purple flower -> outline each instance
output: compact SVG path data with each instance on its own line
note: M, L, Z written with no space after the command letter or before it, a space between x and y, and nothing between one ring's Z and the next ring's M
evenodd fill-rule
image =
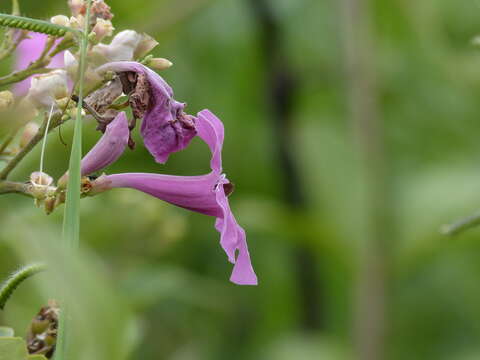
M128 143L129 135L128 121L125 112L120 112L111 123L107 125L105 133L103 135L93 148L85 155L81 162L81 175L84 176L93 173L106 167L117 160L123 153ZM68 180L68 172L58 181L59 186L64 186Z
M15 70L22 70L28 67L30 63L38 59L44 48L48 36L44 34L31 32L27 39L21 41L16 50ZM14 94L18 96L25 96L30 87L31 77L30 77L14 85L13 90ZM59 53L53 57L48 67L49 68L59 68L64 66L63 53Z
M146 147L158 163L165 163L171 153L184 149L196 134L193 116L185 115L183 111L185 104L173 100L173 92L170 86L155 72L140 63L127 61L106 63L96 70L100 73L111 71L121 74L135 73L137 77L131 88L124 92L129 93L131 106L135 117L139 118L143 117L143 122L141 126L141 132Z
M224 131L222 122L208 110L203 110L198 115L196 122L196 127L199 137L206 142L212 153L211 164L211 172L205 175L197 176L178 176L144 173L128 173L108 175L103 175L92 184L92 194L115 188L131 188L136 189L173 204L200 213L216 217L215 227L221 234L220 244L226 253L230 262L235 264L230 279L234 283L242 285L257 285L257 278L251 264L244 230L239 226L230 208L227 196L231 193L233 186L222 172L221 150L223 145Z
M111 123L107 125L105 132L101 138L82 160L81 165L81 172L82 176L93 173L106 167L116 161L123 153L128 143L129 135L128 121L125 112L120 112Z

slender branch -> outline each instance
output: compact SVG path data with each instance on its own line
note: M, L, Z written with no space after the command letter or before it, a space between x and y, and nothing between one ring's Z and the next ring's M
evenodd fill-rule
M28 32L22 30L15 41L12 40L16 31L17 32L20 31L15 29L11 29L7 32L6 36L6 40L5 38L4 43L0 52L0 60L2 60L6 58L11 55L22 41L27 38L27 36Z
M470 216L461 219L457 221L452 224L447 224L443 226L440 230L441 233L445 235L452 236L457 235L465 231L480 225L480 211Z
M47 125L47 121L45 120L37 133L30 141L27 145L18 152L0 172L0 180L6 179L11 172L28 153L41 141L46 130ZM62 122L60 113L56 113L58 114L53 115L48 131L49 132L59 126Z
M45 67L49 63L43 62L40 64L35 64L35 66L31 66L26 69L12 73L6 76L0 78L0 86L4 86L12 84L24 80L32 75L44 73L50 72L48 71L52 70Z
M6 149L14 139L16 134L18 130L17 131L13 130L8 136L0 145L0 155L4 153Z
M0 195L15 193L21 194L30 197L32 197L30 184L24 183L15 182L7 181L0 181Z
M10 56L20 43L22 41L25 39L28 32L21 30L19 35L15 41L13 39L16 33L20 32L18 29L10 29L6 32L5 36L0 53L0 61ZM12 0L12 15L19 16L20 10L18 0Z

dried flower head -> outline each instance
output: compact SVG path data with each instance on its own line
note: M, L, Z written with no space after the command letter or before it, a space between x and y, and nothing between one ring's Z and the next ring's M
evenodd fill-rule
M110 70L118 73L124 86L124 93L129 95L130 103L135 117L143 119L141 130L145 145L158 163L165 163L171 153L184 149L196 134L195 126L193 117L184 113L185 104L176 101L173 97L173 90L158 74L140 63L123 61L125 62L114 62L103 65L97 70L100 74Z

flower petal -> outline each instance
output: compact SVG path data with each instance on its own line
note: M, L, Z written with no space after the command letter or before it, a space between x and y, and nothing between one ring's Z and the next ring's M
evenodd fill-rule
M170 86L156 73L150 69L139 63L135 62L121 61L123 62L114 62L105 64L97 69L98 73L103 73L107 71L122 72L134 72L145 75L150 86L150 105L145 113L141 128L141 133L143 137L145 145L158 163L165 163L171 153L179 151L185 148L196 134L196 130L192 121L183 111L185 104L178 102L173 99L173 92Z
M221 153L223 145L224 135L224 128L223 124L213 113L206 109L198 113L198 116L196 120L196 127L198 135L209 147L212 153L211 164L211 170L219 174L222 172L222 164Z
M30 38L21 41L17 48L15 53L16 57L15 62L15 70L22 70L28 67L30 63L38 59L44 48L48 36L44 34L31 32L33 33L29 33ZM13 85L13 91L16 96L25 96L29 89L31 81L31 77ZM63 59L63 53L59 53L53 57L50 63L47 67L50 68L60 68L64 66Z
M199 137L206 142L212 152L211 164L212 172L206 175L194 176L177 176L143 173L131 173L104 175L93 182L92 194L118 187L133 188L180 207L204 214L216 217L215 227L221 236L220 243L231 263L235 264L230 279L234 283L241 285L256 285L258 281L252 266L248 249L245 232L238 224L230 208L225 187L231 183L221 174L222 168L221 153L224 136L224 128L222 122L208 110L203 110L198 115L196 124Z
M85 156L82 160L81 165L81 175L87 175L104 168L116 161L123 153L128 143L129 135L128 121L125 112L120 112L115 118L106 128L106 131L96 144Z
M248 249L245 232L238 224L230 208L228 200L222 184L228 184L228 180L223 177L216 189L216 199L217 203L221 208L223 213L222 217L218 217L215 224L216 229L220 232L221 236L220 242L230 261L235 264L230 280L235 283L241 285L257 285L257 278L252 266ZM238 256L235 255L238 250Z
M218 206L213 191L217 178L215 174L210 174L198 176L175 176L159 174L143 173L121 173L123 174L104 175L97 179L93 184L94 189L97 187L103 190L122 187L127 188L133 188L180 207L207 215L214 216L222 216L221 210Z

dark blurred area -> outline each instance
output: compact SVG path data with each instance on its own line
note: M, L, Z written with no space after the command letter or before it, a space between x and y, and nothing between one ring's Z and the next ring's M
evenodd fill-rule
M116 296L132 309L137 327L131 359L207 360L226 359L402 359L471 360L480 358L480 286L480 228L451 239L440 234L441 225L474 212L480 207L480 121L480 52L471 42L480 31L480 5L470 1L250 0L174 0L151 1L106 0L113 10L115 30L132 29L149 33L160 42L153 54L171 60L175 66L160 73L174 89L176 100L189 103L186 111L193 114L207 107L225 122L224 169L236 187L229 201L238 221L246 230L252 260L259 279L259 287L240 287L227 282L231 268L219 245L212 218L183 210L132 190L117 190L82 201L81 233L83 248L95 255ZM61 233L62 209L47 217L27 198L11 195L0 198L0 274L7 275L23 260L12 244L37 233L39 248L43 237ZM153 172L193 176L209 171L209 149L196 139L189 148L172 156L166 165L156 164L143 146L128 151L105 172ZM46 298L33 281L18 289L5 312L0 312L0 325L13 326L20 335ZM61 126L63 144L56 130L49 138L45 160L46 172L58 179L67 167L72 135L72 123ZM22 15L45 19L58 14L68 14L65 0L22 1ZM38 166L39 152L37 148L12 175L13 180L24 181ZM93 122L84 124L84 153L100 138ZM10 12L9 1L0 3L0 12ZM9 73L9 62L1 65L1 75ZM357 343L375 338L367 348Z

